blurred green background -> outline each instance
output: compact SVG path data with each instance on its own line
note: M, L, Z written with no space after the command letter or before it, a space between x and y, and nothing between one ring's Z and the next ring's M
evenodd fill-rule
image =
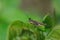
M19 10L19 5L21 4L21 0L0 0L0 40L6 40L7 33L7 29L8 27L12 22L16 20L20 20L26 23L27 23L27 19L28 21L26 14L21 10ZM59 23L60 25L60 0L53 0L52 3L53 1L53 5L56 11L57 22L56 26L58 28L57 26L60 26ZM30 17L38 21L43 21L40 19L38 19L38 16L31 14L33 15L29 14L28 14Z

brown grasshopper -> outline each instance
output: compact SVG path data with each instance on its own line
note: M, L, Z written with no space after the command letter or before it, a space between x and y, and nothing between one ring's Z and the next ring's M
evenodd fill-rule
M46 24L39 22L36 21L31 19L32 18L29 18L29 22L34 25L41 26L42 25L46 25Z

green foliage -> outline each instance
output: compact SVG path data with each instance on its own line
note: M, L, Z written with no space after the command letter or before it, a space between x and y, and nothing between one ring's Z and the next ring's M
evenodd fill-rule
M45 31L48 36L49 34L54 27L55 27L56 23L55 22L56 20L49 15L47 14L43 19L43 23L47 24L45 26Z
M9 28L8 35L8 40L42 40L46 39L42 37L44 37L43 33L41 29L41 26L37 27L39 26L35 26L31 24L26 23L28 24L26 24L20 21L16 21L12 23ZM39 27L40 27L40 28L39 29Z
M60 29L59 25L58 25L54 27L51 31L46 38L46 40L60 40L60 31L59 33Z

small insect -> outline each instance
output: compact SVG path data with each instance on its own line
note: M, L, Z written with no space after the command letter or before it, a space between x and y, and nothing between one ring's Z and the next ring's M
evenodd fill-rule
M32 24L39 26L43 25L47 25L46 24L42 23L36 21L31 19L32 18L29 18L29 22Z

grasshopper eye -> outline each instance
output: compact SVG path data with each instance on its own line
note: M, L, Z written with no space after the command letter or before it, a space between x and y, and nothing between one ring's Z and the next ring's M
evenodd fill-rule
M31 20L31 18L28 19Z

